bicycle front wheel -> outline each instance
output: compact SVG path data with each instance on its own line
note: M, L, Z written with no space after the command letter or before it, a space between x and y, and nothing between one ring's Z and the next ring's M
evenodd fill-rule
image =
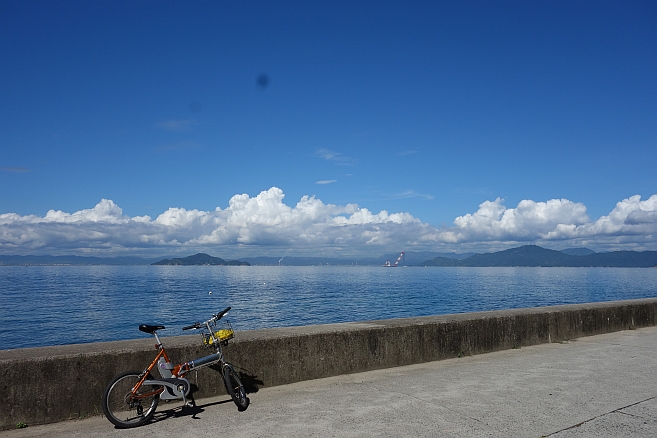
M228 392L234 402L237 406L239 411L243 411L247 409L250 401L246 395L246 392L237 372L233 368L230 364L226 364L223 369L224 373L224 381Z
M103 410L108 420L118 428L127 428L136 427L146 423L152 419L159 401L159 395L162 389L161 387L143 385L133 394L133 389L140 379L140 371L129 371L119 375L109 384L104 393L102 401ZM150 375L146 378L151 379Z

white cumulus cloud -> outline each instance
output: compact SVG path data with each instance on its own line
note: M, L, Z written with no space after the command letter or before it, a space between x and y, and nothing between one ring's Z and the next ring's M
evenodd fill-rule
M475 239L484 240L533 240L539 238L546 238L560 226L572 227L590 222L586 212L586 207L580 203L574 203L565 199L555 199L544 202L537 202L529 200L524 200L519 203L516 208L506 208L499 197L495 201L487 201L481 204L477 212L458 217L453 221L456 227L450 231L460 239L471 240Z
M554 247L555 242L565 246L587 246L597 250L612 249L657 249L657 194L643 201L638 195L620 201L610 213L595 220L590 219L583 204L565 199L542 201L524 200L509 209L500 198L482 203L477 211L457 217L451 227L436 228L405 212L372 211L354 204L341 205L327 204L313 196L303 196L293 207L284 203L284 192L274 186L253 197L243 193L233 196L225 209L218 207L212 211L171 207L156 217L142 216L129 217L111 200L103 199L92 208L70 213L51 209L44 217L11 213L0 214L0 254L85 252L110 253L148 252L156 254L177 250L187 253L211 248L228 255L237 249L252 248L255 253L266 254L269 249L295 249L307 253L331 250L363 254L401 248L405 250L484 250L522 243L534 243Z
M550 244L552 242L565 241L572 245L593 246L601 250L608 249L657 249L657 194L642 202L638 194L618 203L610 214L593 221L587 215L585 206L581 203L575 203L566 199L554 199L544 202L523 200L514 208L507 208L500 198L482 203L476 212L457 217L454 221L455 225L424 237L434 242L478 244L492 242Z

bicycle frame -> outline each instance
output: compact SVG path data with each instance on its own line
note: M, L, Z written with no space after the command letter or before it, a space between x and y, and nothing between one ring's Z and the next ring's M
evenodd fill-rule
M143 371L140 379L132 390L132 394L135 399L149 397L159 393L161 399L167 400L178 399L182 399L187 405L186 396L189 392L190 386L189 381L184 377L191 371L221 363L222 365L222 373L225 362L221 346L222 341L216 337L214 332L210 329L210 323L216 318L214 317L202 323L212 338L212 343L215 347L216 353L173 366L172 366L168 355L155 329L152 333L157 342L155 346L158 351L158 353L149 366ZM139 389L144 385L148 385L159 386L156 390L146 393L138 394ZM157 366L162 379L146 379ZM200 328L200 322L192 326L186 327L186 329L195 329ZM164 362L159 361L164 358Z

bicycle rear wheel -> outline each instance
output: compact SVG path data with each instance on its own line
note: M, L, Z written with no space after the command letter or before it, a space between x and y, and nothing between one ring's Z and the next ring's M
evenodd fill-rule
M230 364L226 364L223 369L224 381L227 390L232 399L237 406L239 411L243 411L247 409L250 401L246 394L246 392L237 372L233 368Z
M131 391L138 382L141 372L137 371L129 371L119 375L108 385L103 396L102 403L103 410L108 420L118 428L130 428L139 426L146 423L152 419L159 401L159 394L161 391L161 387L143 385L134 395ZM146 379L151 379L150 374Z

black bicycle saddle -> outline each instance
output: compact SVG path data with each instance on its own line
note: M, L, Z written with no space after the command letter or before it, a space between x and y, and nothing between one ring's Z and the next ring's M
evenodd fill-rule
M143 332L145 332L151 334L157 330L165 329L165 326L161 325L151 325L143 324L139 326L139 330Z

